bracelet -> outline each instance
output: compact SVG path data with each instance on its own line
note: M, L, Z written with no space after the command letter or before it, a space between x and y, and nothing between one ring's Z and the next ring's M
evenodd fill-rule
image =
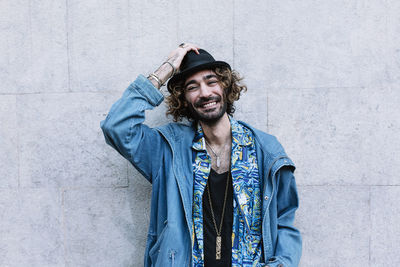
M171 77L175 75L176 71L176 68L172 65L173 64L168 61L164 61L166 62L163 62L161 66L165 64L169 64L173 70Z
M153 78L158 84L160 88L164 85L163 84L159 77L154 74L156 73L152 73L150 74L149 74L148 78Z

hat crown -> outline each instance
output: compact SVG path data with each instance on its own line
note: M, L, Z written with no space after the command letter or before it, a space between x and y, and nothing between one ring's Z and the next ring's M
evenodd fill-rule
M192 50L187 53L182 61L180 69L181 73L189 69L191 69L204 64L208 64L214 62L215 62L215 60L211 54L210 54L206 51L202 49L198 49L199 54Z

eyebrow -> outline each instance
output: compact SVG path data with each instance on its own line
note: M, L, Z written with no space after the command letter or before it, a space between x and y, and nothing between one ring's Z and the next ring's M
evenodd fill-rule
M209 74L202 77L203 80L208 80L212 78L216 78L218 77L214 74ZM197 83L197 81L193 79L189 81L184 85L184 89L185 88L189 85L195 83Z

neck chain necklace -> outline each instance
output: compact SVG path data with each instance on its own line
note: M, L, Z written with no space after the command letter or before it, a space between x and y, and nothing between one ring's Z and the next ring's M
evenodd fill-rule
M228 191L228 187L231 175L230 176L230 172L228 172L226 181L227 179L226 185L224 199L222 213L219 228L217 226L214 214L211 198L209 187L209 183L207 183L205 190L207 190L209 203L211 212L212 219L217 236L216 239L216 260L220 260L221 258L221 253L222 241L221 234L224 217L226 203Z
M221 163L220 160L220 156L223 151L223 147L221 150L219 154L220 155L218 155L207 141L204 137L204 139L205 141L208 146L209 147L216 158L216 162L217 168L219 168Z

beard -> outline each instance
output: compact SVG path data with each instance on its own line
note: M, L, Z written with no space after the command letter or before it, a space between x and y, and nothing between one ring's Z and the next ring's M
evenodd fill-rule
M209 124L213 124L217 122L226 112L227 108L227 102L223 100L221 96L215 96L206 98L200 98L196 103L195 101L194 106L190 103L188 103L188 107L190 114L191 115L193 119ZM216 101L217 103L221 103L223 104L218 107L214 108L207 111L199 111L195 108L199 108L205 103L209 102L211 101Z

